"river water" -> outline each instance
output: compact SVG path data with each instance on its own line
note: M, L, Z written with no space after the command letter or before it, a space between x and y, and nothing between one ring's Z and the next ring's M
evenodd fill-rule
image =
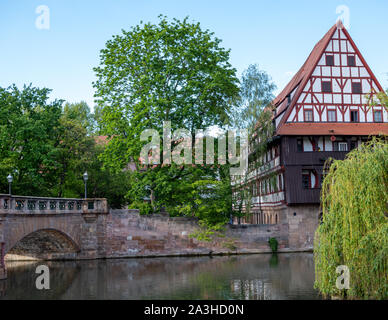
M317 291L313 289L314 277L314 268L313 255L309 253L284 253L276 255L264 254L252 255L224 256L144 258L61 262L8 262L8 279L0 282L0 299L242 299L256 300L279 299L320 299ZM50 272L50 290L36 290L35 280L39 275L35 273L37 265L48 265Z

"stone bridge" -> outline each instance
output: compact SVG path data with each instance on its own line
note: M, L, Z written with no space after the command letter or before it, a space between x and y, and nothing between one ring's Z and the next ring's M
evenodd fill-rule
M170 217L166 213L141 216L137 209L123 209L115 210L109 209L107 200L103 198L91 199L73 199L13 196L0 194L0 279L5 279L7 275L5 262L9 260L68 260L112 258L221 254L255 253L270 252L268 241L269 237L276 237L279 243L279 251L286 252L312 250L310 246L298 246L290 247L289 242L289 230L287 219L277 224L243 225L227 225L224 236L216 237L209 242L191 238L199 229L196 218L190 217Z
M29 197L0 194L0 279L7 278L5 263L5 256L23 257L41 259L93 259L104 255L103 251L105 239L104 235L106 216L109 212L107 200L103 198L84 199Z

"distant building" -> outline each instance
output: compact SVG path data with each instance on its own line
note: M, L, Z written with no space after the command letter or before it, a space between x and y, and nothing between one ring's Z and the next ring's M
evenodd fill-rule
M289 233L289 247L311 247L315 230L319 222L321 182L324 176L323 165L327 158L344 159L347 152L358 146L371 135L388 134L388 113L376 98L376 94L384 91L342 23L338 22L327 33L316 45L302 67L273 102L275 108L273 118L275 129L274 135L268 146L268 150L264 157L265 166L260 170L252 170L248 175L248 184L253 194L251 209L253 214L245 219L240 219L240 223L263 224L281 224L281 230ZM270 178L277 183L269 183ZM234 223L238 223L238 219L234 218ZM239 188L237 183L233 189ZM371 102L377 103L372 107Z

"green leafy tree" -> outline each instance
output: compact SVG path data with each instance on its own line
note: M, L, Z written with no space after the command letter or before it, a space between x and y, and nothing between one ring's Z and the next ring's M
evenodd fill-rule
M120 207L126 203L125 196L128 190L129 177L127 172L116 173L104 168L100 156L104 151L104 146L96 143L95 139L92 135L94 120L86 103L67 104L62 108L63 101L59 100L48 103L50 89L41 89L25 85L21 91L14 85L6 89L0 87L0 178L0 193L8 193L8 184L5 176L11 173L14 177L13 188L13 194L41 196L74 197L84 197L84 187L82 175L85 171L89 171L90 179L88 183L89 197L106 197L112 207Z
M259 69L258 64L252 64L242 73L240 92L239 98L236 102L237 106L234 110L232 117L233 121L233 126L239 128L247 128L252 134L257 127L258 120L260 117L264 109L269 106L274 98L273 92L276 88L276 86L272 81L270 76L264 71Z
M91 134L94 132L96 124L95 121L95 115L91 113L90 109L86 102L82 101L78 103L65 103L63 110L63 115L69 120L73 120L80 124L80 126L86 129L86 134Z
M50 90L46 88L41 89L25 85L21 91L14 85L7 88L0 88L0 178L0 184L1 192L8 192L6 177L10 172L14 177L13 192L21 194L36 195L45 194L50 196L50 191L56 182L55 173L58 168L57 158L59 142L58 138L62 105L62 100L56 100L50 103L48 101Z
M230 99L238 93L237 79L234 70L229 63L229 51L220 47L220 40L207 30L203 31L198 23L189 23L187 18L182 21L175 19L171 22L161 17L158 25L149 23L135 26L131 30L115 36L106 43L106 48L102 50L100 66L95 68L97 79L95 83L97 102L101 108L103 131L113 138L108 148L111 164L123 167L130 161L137 160L144 142L140 142L140 133L145 129L157 129L161 133L163 121L171 121L172 129L185 128L194 133L196 129L205 128L215 125L223 126L228 120L228 110L230 110Z
M103 161L99 158L104 151L105 145L97 142L93 134L94 122L93 114L91 114L88 105L84 102L79 103L66 104L60 119L60 142L58 148L58 163L60 164L57 174L57 183L53 189L53 193L59 197L84 197L84 183L82 179L83 172L87 171L89 175L88 186L88 197L104 197L108 199L108 203L112 207L118 208L126 204L125 196L128 190L129 172L115 172L103 167Z
M199 23L190 23L187 18L182 21L175 19L170 21L161 16L158 24L140 24L108 41L105 49L101 50L101 65L95 69L97 80L94 84L99 112L98 118L101 132L110 136L110 141L103 155L105 165L119 171L132 162L136 164L137 170L133 175L135 183L129 191L130 200L140 205L146 196L150 198L154 209L165 207L173 214L199 214L197 208L193 203L201 200L202 192L199 181L213 181L214 185L219 185L220 175L218 167L204 166L178 165L149 167L145 170L140 170L139 157L141 149L145 143L139 140L141 132L146 129L157 129L161 137L163 121L171 121L172 130L179 128L187 129L194 138L195 129L205 129L211 126L223 126L228 123L232 103L239 91L235 70L229 63L229 51L220 46L220 40L207 30L202 30Z

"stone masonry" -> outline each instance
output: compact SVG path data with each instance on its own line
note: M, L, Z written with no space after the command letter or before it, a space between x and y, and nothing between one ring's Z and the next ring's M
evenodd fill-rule
M286 252L312 249L314 231L317 225L316 208L310 207L286 209L281 212L279 224L241 225L227 225L225 231L221 236L215 235L208 241L200 241L191 236L199 230L196 218L182 217L170 217L166 214L157 214L141 216L137 210L109 210L105 199L63 199L15 197L0 194L0 279L6 278L6 269L5 260L33 260L37 259L52 260L86 259L186 255L255 253L270 252L268 241L270 237L277 238L280 251ZM20 205L24 200L24 206Z

